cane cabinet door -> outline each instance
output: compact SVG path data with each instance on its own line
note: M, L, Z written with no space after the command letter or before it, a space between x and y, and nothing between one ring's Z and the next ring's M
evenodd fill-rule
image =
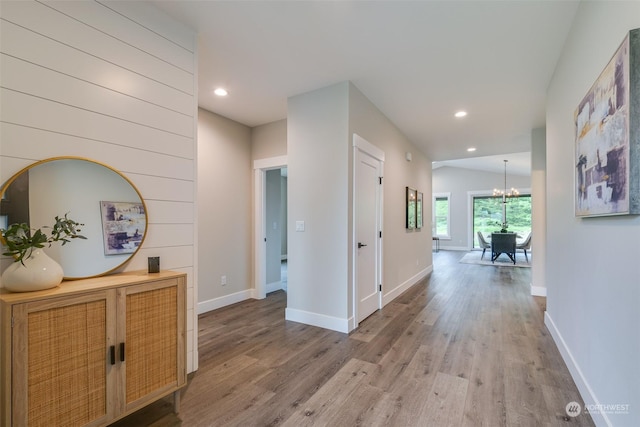
M118 329L119 338L125 344L123 356L125 405L124 412L128 412L156 399L160 396L166 395L168 391L181 387L186 383L185 321L184 281L172 279L155 282L147 285L132 286L118 290L118 298L119 312L126 315L119 318Z
M68 282L55 289L30 293L14 294L0 291L0 378L0 426L105 426L170 393L179 402L179 389L186 384L186 274L165 271L154 275L138 272Z
M115 382L109 359L109 349L115 337L115 290L105 290L78 296L58 298L19 304L13 307L13 357L12 387L13 425L34 426L45 425L68 426L99 425L113 417L113 403L110 399Z

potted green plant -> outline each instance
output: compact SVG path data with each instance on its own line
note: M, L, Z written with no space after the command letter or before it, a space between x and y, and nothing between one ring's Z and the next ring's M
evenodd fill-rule
M505 222L496 222L495 224L499 226L500 228L500 233L507 233L508 231L508 224L505 220Z
M71 219L66 213L63 217L56 216L54 226L44 226L38 229L31 229L27 223L12 224L5 229L0 229L0 235L6 250L3 255L13 257L15 262L2 273L2 283L5 288L14 291L28 291L45 289L56 286L62 281L63 273L59 264L49 257L41 250L45 246L49 247L55 242L60 242L64 245L74 239L87 239L83 235L79 234L83 225ZM44 229L51 229L50 234L45 233Z

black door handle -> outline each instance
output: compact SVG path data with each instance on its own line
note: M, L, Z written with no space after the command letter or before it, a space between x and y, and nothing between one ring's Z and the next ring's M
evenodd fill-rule
M358 242L358 249L359 249L368 245L365 244L360 243L362 242Z

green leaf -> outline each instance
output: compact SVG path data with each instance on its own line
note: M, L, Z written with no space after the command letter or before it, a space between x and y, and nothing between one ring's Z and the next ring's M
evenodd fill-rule
M52 230L51 236L47 236L41 229L31 230L27 223L16 224L12 224L6 229L0 229L1 243L8 249L2 255L14 257L15 262L20 262L24 264L23 260L30 256L34 248L43 248L47 245L51 247L51 243L60 241L63 245L76 238L85 239L87 237L80 235L81 227L85 225L70 219L66 213L63 218L56 216L53 227L45 226L41 228Z

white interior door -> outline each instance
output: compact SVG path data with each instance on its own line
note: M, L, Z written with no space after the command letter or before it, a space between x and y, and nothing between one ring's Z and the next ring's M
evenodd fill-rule
M381 307L380 270L379 266L381 250L381 190L382 162L376 158L360 149L356 149L355 186L355 253L357 317L357 323L363 320Z

